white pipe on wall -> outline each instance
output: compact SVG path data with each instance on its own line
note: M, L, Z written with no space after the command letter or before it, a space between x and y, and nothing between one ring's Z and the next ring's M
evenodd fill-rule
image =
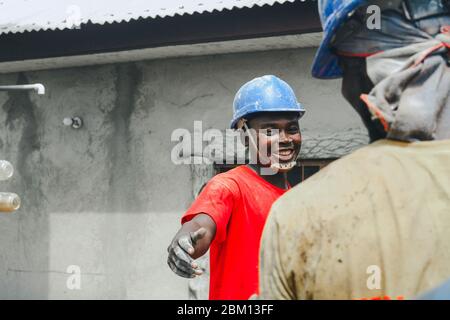
M45 93L45 88L43 84L37 83L35 84L15 85L4 85L0 86L0 91L17 90L34 90L40 95L44 95Z

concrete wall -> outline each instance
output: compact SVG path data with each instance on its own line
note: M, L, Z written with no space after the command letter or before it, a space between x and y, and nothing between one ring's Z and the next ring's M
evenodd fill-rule
M20 92L0 92L0 158L11 161L17 170L11 181L1 183L1 190L19 193L22 199L22 207L17 213L0 215L0 298L75 299L79 298L118 299L182 299L188 297L187 281L172 274L166 264L166 249L179 224L179 218L193 198L192 169L188 166L174 166L169 155L174 145L169 138L175 128L193 129L193 120L204 120L204 127L226 128L229 123L232 99L239 86L257 75L276 74L290 83L308 110L303 122L303 131L310 136L327 135L352 129L364 135L358 117L340 96L339 81L321 81L311 79L309 71L313 56L313 48L282 51L148 61L133 63L0 75L0 84L42 82L48 91L45 96ZM66 284L69 276L66 272L70 264L81 268L81 290L69 290ZM63 126L62 119L71 116L81 116L85 125L78 130Z

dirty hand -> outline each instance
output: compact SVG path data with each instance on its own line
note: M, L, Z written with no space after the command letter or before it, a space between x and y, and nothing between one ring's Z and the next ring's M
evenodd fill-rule
M195 251L195 246L198 240L202 239L206 234L206 229L202 227L194 232L192 232L177 234L168 248L168 253L169 253L167 262L172 271L178 275L187 278L193 278L197 275L201 275L203 272L199 267L197 263L193 260L192 256Z

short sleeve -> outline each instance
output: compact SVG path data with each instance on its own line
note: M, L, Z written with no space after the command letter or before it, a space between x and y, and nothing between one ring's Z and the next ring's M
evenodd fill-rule
M310 260L314 260L316 254L316 250L312 248L312 244L318 241L317 236L318 234L306 212L300 208L297 203L297 199L293 193L288 193L286 197L282 197L273 205L264 229L261 242L260 253L260 269L259 278L261 299L274 300L311 299L313 290L313 282L308 271L308 264Z
M236 195L233 184L236 183L230 179L220 179L219 175L210 180L202 191L181 219L182 224L191 220L198 214L203 213L208 215L212 218L216 225L216 232L214 240L219 243L225 240L227 227L231 215L234 207Z
M290 271L284 269L282 254L280 247L283 241L280 237L282 232L272 209L264 229L260 249L260 266L259 281L260 285L259 292L259 298L266 300L286 300L295 299L295 294L287 273Z

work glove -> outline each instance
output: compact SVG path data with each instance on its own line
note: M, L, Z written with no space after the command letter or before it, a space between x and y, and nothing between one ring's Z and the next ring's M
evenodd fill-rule
M195 247L198 241L206 235L206 229L202 227L194 232L183 232L183 231L176 235L167 249L169 255L167 262L173 272L182 277L189 278L193 278L197 275L201 275L203 272L199 267L192 257L195 252Z

